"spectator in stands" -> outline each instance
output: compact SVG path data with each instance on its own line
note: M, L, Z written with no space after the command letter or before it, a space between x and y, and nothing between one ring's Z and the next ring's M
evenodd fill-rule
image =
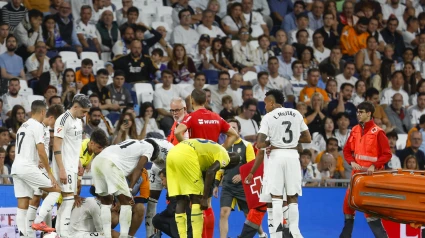
M154 29L142 23L138 23L136 27L135 33L135 37L136 39L141 41L143 46L142 50L142 54L145 55L149 55L150 49L151 48L161 40L162 36L162 34ZM148 38L145 39L145 31L149 31L151 35L154 35L152 37Z
M398 137L397 133L393 130L393 131L386 133L387 139L388 137L389 145L391 150L392 156L391 160L385 165L386 169L397 169L401 168L401 165L400 160L396 154L395 154L397 149L396 147L396 143L398 139Z
M356 125L357 123L357 111L356 107L351 101L354 86L348 83L343 83L340 87L340 91L338 99L336 100L331 101L328 106L328 114L333 116L334 120L335 120L337 115L342 112L344 112L348 114L350 119L350 123L349 126L350 128Z
M116 59L122 56L127 55L130 53L131 44L132 42L135 38L135 29L133 25L129 25L124 28L121 27L120 30L122 38L123 39L119 38L119 40L113 45L112 52L114 54L114 58Z
M327 114L324 108L325 105L323 97L320 93L314 93L312 96L311 102L311 106L308 107L306 115L307 122L306 124L308 125L310 133L313 134L320 131L323 126L324 122L323 120L325 120Z
M334 133L335 133L335 138L337 138L339 148L343 149L351 132L350 125L350 115L345 112L341 112L337 114L336 119L337 128Z
M171 42L174 44L182 44L185 48L187 53L191 55L194 50L196 45L198 42L200 38L200 36L197 31L194 30L190 27L192 22L192 14L188 9L184 9L180 11L178 15L180 20L180 25L176 26L173 31L171 38Z
M418 162L415 156L413 155L409 155L405 158L403 166L403 169L415 170L419 170L420 169L419 166Z
M297 28L290 32L288 34L289 41L291 44L296 43L302 44L310 46L313 44L312 36L313 38L314 31L308 27L309 25L309 19L306 13L302 13L298 15L297 16ZM305 36L300 37L301 33L301 31L306 31L307 35L307 39L305 39ZM304 38L301 42L300 38Z
M356 69L360 72L364 64L365 65L370 65L371 67L371 72L375 74L375 73L379 72L379 70L381 66L381 56L379 52L377 50L377 45L378 46L376 38L370 35L367 39L367 44L366 48L362 49L356 54L355 59L355 65Z
M154 106L159 115L160 121L159 119L160 128L164 131L165 135L168 135L171 128L174 122L172 113L170 111L170 103L172 99L177 97L184 96L174 84L173 86L173 72L169 70L165 70L161 72L162 79L161 77L163 83L162 86L155 90L154 95Z
M196 69L193 60L186 54L186 50L184 46L181 44L175 44L173 50L172 58L171 59L168 63L168 69L172 71L174 75L174 78L173 83L176 84L182 83L183 84L189 84L193 83L193 79L196 72Z
M9 118L7 120L6 118L5 124L10 133L9 136L10 134L11 139L15 140L16 138L16 134L22 124L26 121L25 114L25 108L20 105L15 105L13 108Z
M257 75L257 82L258 82L253 88L254 98L263 103L266 96L264 95L271 89L268 85L269 81L269 75L268 73L263 71L264 72L259 72Z
M282 53L283 48L287 43L288 40L287 35L285 31L281 29L279 29L275 34L275 41L272 42L271 45L270 49L273 51L275 56L280 56Z
M245 27L241 27L239 30L239 42L234 45L233 48L233 55L235 62L238 66L238 68L251 67L255 65L257 56L255 50L256 50L249 42L249 29Z
M319 70L317 69L311 69L308 71L308 75L307 79L308 85L303 88L300 93L300 102L304 102L308 105L310 105L310 101L313 94L313 93L318 92L322 95L326 104L330 101L328 96L325 90L322 89L317 87L317 86L319 79Z
M131 95L129 91L125 86L124 88L125 78L125 74L122 70L118 70L114 72L113 83L107 85L107 90L108 88L111 98L111 103L117 105L119 105L121 109L122 109L128 106L132 106L134 103L132 99Z
M354 14L354 2L347 1L343 3L342 13L340 14L339 15L338 21L339 21L344 25L350 26L354 26L361 20L355 15Z
M344 73L343 72L344 66L346 65L345 61L342 58L342 54L340 46L336 45L335 45L331 48L331 52L329 57L323 60L320 64L320 66L328 64L332 66L334 68L336 76L338 74Z
M38 87L37 93L40 94L46 90L47 86L51 85L58 89L58 94L56 94L62 96L64 88L63 87L63 82L64 84L62 73L64 69L64 64L62 60L61 56L56 56L48 60L48 64L50 67L48 71L41 74L39 78L38 85L37 83Z
M254 1L252 0L243 0L241 1L242 5L243 17L245 21L245 23L250 29L250 33L253 38L257 38L261 35L269 35L269 30L265 21L264 20L263 16L258 12L253 10Z
M25 65L27 70L27 74L26 78L30 80L31 79L35 79L39 80L42 74L49 71L50 69L49 59L46 55L47 50L45 42L39 41L35 43L35 49L34 53L27 58Z
M9 128L4 127L0 127L0 147L5 148L7 148L7 157L9 154L9 149L8 147L10 146L9 143L11 139L10 138L10 133L8 129ZM14 152L13 155L13 159L10 159L8 160L6 156L6 160L6 164L8 164L7 162L10 161L13 161L14 159ZM11 164L10 162L9 173L10 171Z
M230 89L232 90L235 97L234 99L233 97L234 107L235 108L241 106L243 102L242 99L242 93L243 89L241 87L243 81L243 77L242 74L238 73L236 73L232 76L230 84Z
M360 81L361 81L367 85L368 84L372 81L372 78L371 65L364 64L359 72L360 76L359 74L358 80L356 83Z
M423 140L423 136L421 132L417 131L416 131L412 133L411 138L411 146L409 147L404 148L406 149L396 151L396 155L399 157L401 164L405 165L405 161L409 155L411 155L416 156L420 171L421 170L423 170L425 165L425 156L424 151L420 150L420 146L422 145Z
M391 87L389 87L383 90L381 94L382 95L381 97L380 104L384 106L389 105L391 99L394 94L399 93L402 97L403 102L402 106L407 108L409 105L409 97L406 91L403 90L404 80L402 71L395 71L391 76Z
M102 12L102 14L99 21L96 25L97 33L98 33L100 37L98 37L99 43L101 46L102 52L110 52L115 43L120 39L121 39L121 35L119 30L118 25L114 20L114 17L112 12L108 10Z
M143 55L142 54L142 45L140 41L132 40L130 47L130 54L127 55L113 61L114 70L121 70L125 72L126 78L127 83L149 82L152 80L150 75L155 75L158 70L153 64L151 58Z
M43 35L42 27L43 13L35 9L28 11L26 16L22 21L16 28L14 32L15 33L18 44L17 54L21 56L25 61L35 50L35 44L39 41L44 42Z
M222 104L223 110L218 114L225 120L226 120L234 118L236 115L233 109L233 100L231 96L227 95L222 98Z
M313 40L314 58L319 62L317 63L321 63L322 61L330 56L330 50L324 46L324 41L325 35L323 35L327 33L323 33L320 31L316 31L313 35Z
M51 15L52 15L56 14L59 10L60 8L60 4L64 1L62 0L54 0L52 1L51 2L51 6L50 4L49 11Z
M368 88L365 95L366 97L366 101L371 102L374 106L375 107L374 118L375 124L376 124L382 128L384 128L387 132L391 131L395 129L391 124L385 112L383 107L379 104L379 91L376 89L372 87L373 88Z
M410 96L409 101L410 104L412 105L416 105L417 103L417 98L418 94L423 93L425 93L425 80L421 79L417 84L415 88L415 90L416 92Z
M191 93L194 89L197 89L202 90L204 87L206 82L206 78L204 73L202 72L197 72L195 75L195 77L193 85L189 85L185 86L184 91L182 95L184 97L182 97L185 101L187 106L187 110L190 111L192 111L192 106L190 101L190 97Z
M55 86L49 85L48 85L43 93L44 99L44 100L49 108L50 106L49 101L50 103L50 98L57 95L57 88L53 87Z
M156 120L156 114L155 109L152 103L150 102L145 102L141 104L140 110L139 117L135 119L136 122L137 134L139 134L141 138L145 138L148 132L157 132L163 135L164 133L163 131L159 129Z
M223 109L221 104L222 102L222 98L227 95L231 96L232 98L236 98L236 97L233 92L233 90L229 88L230 80L230 75L229 73L225 71L221 71L218 76L219 76L218 84L216 85L210 85L209 88L211 90L211 94L212 104L215 106L211 109L215 112L218 113Z
M308 13L309 21L309 28L315 31L320 28L323 27L323 19L324 7L324 3L321 1L316 1L313 3L312 10L312 11Z
M250 142L255 142L257 133L259 127L258 126L253 119L254 116L257 111L257 101L254 99L249 99L245 101L244 100L243 106L242 104L243 110L238 116L234 117L240 122L241 126L240 135L246 140Z
M239 34L241 26L242 27L246 27L246 23L242 13L242 4L238 2L235 2L230 5L230 8L228 12L228 15L223 18L221 23L222 25L223 30L227 35L236 36Z
M93 65L94 65L92 60L88 58L81 60L81 68L75 74L75 79L77 86L78 89L82 89L81 88L89 83L91 83L95 82L95 78L93 74Z
M26 98L25 96L19 95L19 92L21 88L19 79L17 78L13 78L9 80L8 92L2 96L3 104L3 112L9 117L12 111L12 110L15 105L19 105L23 106L26 112L30 112L30 107Z
M344 56L352 61L354 56L362 49L366 48L367 44L367 39L369 35L367 31L367 27L369 23L369 19L365 17L361 17L358 21L354 26L349 25L345 26L342 32L340 42L341 40L341 50Z
M93 12L92 10L91 22L96 23L101 19L101 13L103 16L103 12L105 12L104 8L105 0L93 0L91 5Z
M307 74L308 70L314 68L318 68L319 63L318 62L315 58L313 48L309 46L305 46L307 47L303 47L299 48L299 51L297 51L298 59L302 62L304 71L303 73L303 77L306 78L307 78Z
M125 24L133 24L137 22L139 17L139 12L137 8L133 6L133 0L122 0L122 8L118 10L115 11L116 15L116 21L119 26L121 26ZM130 20L130 23L127 22Z
M211 64L209 65L210 69L218 70L221 71L235 70L237 73L238 69L233 67L233 66L226 58L223 53L223 46L220 38L215 38L212 42L210 49L208 52L209 54L209 61Z
M325 90L330 100L330 101L339 99L338 98L338 94L337 83L335 79L331 78L330 77L327 81L325 88Z
M324 154L323 157L320 162L316 165L321 177L320 185L318 186L327 187L334 187L336 183L328 182L325 180L331 179L338 178L339 173L336 173L337 160L330 154Z
M344 67L344 69L343 73L336 76L337 85L337 89L338 93L340 90L339 90L344 83L349 83L353 88L358 79L355 77L354 76L356 69L356 65L352 62L347 62Z
M416 87L419 81L422 80L420 72L415 73L415 66L410 62L406 62L404 65L403 71L404 81L404 90L410 94L416 94ZM418 75L418 77L415 76Z
M334 122L330 117L326 117L320 121L323 121L320 125L319 131L314 133L312 133L312 141L310 145L310 148L312 152L316 152L324 151L326 148L326 142L327 142L329 138L334 137L334 131L335 127ZM314 155L313 159L317 157L315 156Z
M221 38L226 36L226 35L219 26L217 26L213 25L214 21L215 14L213 11L209 10L205 10L202 14L202 24L200 24L197 28L197 32L201 35L206 34L210 36L212 42L215 38Z
M64 104L65 108L67 108L70 103L71 103L73 98L77 91L75 79L75 73L73 69L66 69L63 74L63 82L62 89L63 93L62 94L62 100Z
M83 51L87 51L96 52L100 55L101 55L102 51L96 32L96 26L90 22L90 20L92 16L92 9L89 5L85 5L81 7L81 11L80 13L81 19L77 22L76 29L77 36L79 41L83 48Z
M68 50L76 51L79 55L83 49L79 40L77 36L76 25L71 19L72 18L71 11L71 6L70 2L66 1L62 1L59 6L59 11L54 16L55 21L58 27L55 26L55 46L59 51Z
M319 183L318 181L308 181L308 182L305 180L311 180L315 179L316 180L320 180L321 178L321 174L319 170L318 172L317 165L318 164L312 164L312 154L310 150L306 149L304 149L300 154L300 160L302 176L303 179L302 186L311 187L316 187L320 184Z
M407 114L406 110L403 106L403 97L400 93L396 93L392 96L392 100L390 105L385 108L385 112L391 124L394 125L395 129L397 133L403 134L408 132L412 126L411 121L412 121L408 114Z
M336 172L339 174L334 176L333 175L335 174L331 173L330 176L326 176L329 178L345 178L344 168L343 163L343 159L341 155L338 151L338 143L339 143L337 139L333 137L332 137L326 140L326 150L320 152L317 156L315 160L315 163L319 164L324 158L325 160L329 156L335 160L333 166L334 171L331 171L331 169L327 167L323 167L322 169L318 168L322 171L323 168L323 170L331 172Z
M137 130L135 120L133 113L129 112L126 112L121 115L120 119L117 124L116 129L114 136L114 138L112 144L118 144L128 139L134 139L138 140L143 139L137 134Z
M53 95L53 96L49 98L48 103L48 105L49 107L55 105L61 105L63 104L62 101L61 97L56 95Z
M411 16L407 19L406 24L407 22L407 27L406 31L402 32L402 34L404 42L406 48L412 48L410 49L416 48L419 42L419 38L417 35L419 25L418 24L418 19L415 17Z
M296 29L297 29L296 18L298 15L304 12L306 7L306 3L302 0L296 1L293 4L292 2L287 4L288 9L288 13L282 14L284 15L279 14L279 10L284 9L284 6L282 6L282 2L276 0L272 0L271 2L270 0L270 5L273 12L273 17L280 22L281 22L281 29L288 33ZM293 5L293 9L291 9L292 7L292 3Z
M19 77L24 80L26 79L24 70L24 66L22 58L16 54L15 55L15 51L17 48L17 44L16 37L12 35L10 35L6 38L6 42L7 52L0 55L0 61L1 75L3 79L7 79L11 80L12 78Z
M27 14L27 9L22 4L22 0L12 0L14 1L9 1L9 3L2 7L1 13L2 17L2 22L3 22L9 25L9 30L13 33L15 29L18 25L24 19L26 12Z
M387 45L390 44L394 46L394 55L395 59L400 59L402 56L405 49L405 45L404 42L403 37L400 33L396 31L399 24L399 20L395 17L394 18L393 16L388 19L386 28L385 28L380 32L383 38Z
M106 86L107 86L109 72L105 69L99 69L97 72L96 77L96 81L87 84L81 89L80 93L90 96L92 93L96 93L99 97L101 105L99 107L102 111L105 116L109 113L104 110L114 111L118 111L121 110L121 109L126 106L120 106L119 104L111 102L111 94L109 90Z
M6 150L2 147L0 147L0 176L5 176L9 175L8 169L6 165L5 164ZM5 184L11 184L11 183L8 177L2 177L4 178L0 178L0 184L4 185Z
M4 23L0 23L0 55L7 52L7 39L6 41L8 34L9 36L9 26L8 24L3 22Z
M111 136L114 134L114 126L112 122L106 117L101 112L101 120L99 125L97 126L100 128L108 135ZM92 93L89 97L89 99L92 104L92 108L99 108L101 104L100 103L99 97L96 93ZM125 108L123 111L123 115L124 113L124 112ZM87 118L89 117L84 117Z
M359 80L355 83L354 92L352 98L352 103L357 107L361 102L365 101L365 97L366 87L365 81Z
M155 49L160 49L163 51L162 62L166 63L170 60L172 53L173 48L172 47L167 41L167 31L165 27L164 26L160 26L155 30L158 32L162 35L161 39L154 45L149 49L152 51Z
M6 148L6 155L4 164L7 168L8 170L9 175L15 158L15 144L13 143L9 144L9 142L7 142L7 144L0 147L1 148ZM9 140L9 133L5 127L0 127L0 144L1 146L2 139L1 141L2 136L4 138L6 134L7 136L7 141L10 141Z
M86 122L83 129L84 133L90 138L93 131L101 128L98 127L101 121L102 111L100 108L96 107L92 107L88 113L88 117L86 120Z
M302 89L306 86L307 86L307 82L304 80L303 73L303 65L301 61L297 60L292 63L292 70L293 74L290 79L290 83L292 86L293 93L295 98L295 101L298 102L299 100L299 96Z
M407 109L407 113L411 121L411 125L412 127L416 127L419 123L420 119L421 116L425 114L425 93L419 93L417 96L417 101L416 105L412 106Z
M385 42L382 36L378 30L379 24L379 19L375 18L377 17L373 17L371 18L370 18L368 27L367 32L368 30L369 35L375 38L377 43L377 51L382 52L384 51L385 43Z
M179 11L185 10L189 11L191 15L191 23L189 24L195 24L202 20L202 10L199 8L194 9L193 7L189 5L189 1L187 0L176 0L176 4L173 4L172 21L173 19L173 27L176 27L179 23L180 18L181 20L179 13L181 12Z

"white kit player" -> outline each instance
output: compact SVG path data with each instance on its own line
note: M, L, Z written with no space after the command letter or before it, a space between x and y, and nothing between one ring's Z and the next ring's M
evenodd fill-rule
M159 148L159 153L156 159L152 161L152 166L149 171L150 187L150 194L147 207L145 226L146 224L146 234L148 238L154 234L154 228L152 224L152 220L156 213L157 203L162 191L163 187L161 180L159 176L159 172L165 167L166 157L169 151L174 145L166 140L153 138L149 138L145 140L153 140L158 144Z
M42 124L44 128L44 145L47 157L49 159L50 135L50 130L53 130L56 119L62 114L63 114L64 110L62 105L53 105L47 109L47 112ZM33 222L36 217L37 212L40 202L42 194L43 196L43 191L39 189L39 190L34 191L34 195L29 204L29 208L27 213L28 225L30 228ZM34 230L30 229L27 229L27 236L30 238L35 238L36 234ZM46 224L49 225L51 224L51 213L49 213L46 218ZM41 169L43 173L47 173L47 170L40 164ZM50 217L50 222L47 221L47 217Z
M92 161L92 168L93 180L96 192L101 198L102 203L101 208L101 214L104 236L110 238L111 236L111 207L113 200L113 195L117 198L121 205L119 218L120 226L120 237L126 237L128 236L132 215L132 209L131 205L134 204L131 193L131 190L139 179L145 164L150 160L155 160L159 152L159 146L152 140L137 140L129 139L118 144L107 147ZM126 177L130 178L130 184L127 183Z
M74 237L69 232L70 219L72 208L74 204L74 196L77 192L77 174L81 164L79 158L83 132L82 123L82 119L89 110L91 106L89 99L86 95L78 94L73 97L71 108L64 113L56 120L54 130L54 138L53 149L55 158L53 161L53 172L57 180L62 192L63 201L58 211L58 215L56 221L56 225L57 233L62 237Z
M288 206L288 215L289 231L293 238L298 238L302 236L298 226L299 221L298 202L298 196L302 196L302 179L300 171L301 169L297 147L299 143L311 143L311 136L301 114L297 110L284 108L282 106L284 102L283 92L273 89L266 93L265 103L265 107L267 114L263 117L257 137L257 148L261 149L269 147L271 151L267 159L267 166L265 169L267 174L266 183L262 189L262 193L271 195L272 201L272 211L267 215L272 217L272 223L268 225L271 238L278 237L282 237L283 227L282 223L284 216L283 200L286 195ZM265 141L267 137L270 141Z
M32 103L31 107L32 117L20 127L16 134L16 150L15 159L11 171L11 175L13 176L15 197L18 199L18 206L16 220L17 226L19 231L20 237L27 237L27 229L31 229L27 225L27 212L29 205L29 201L33 196L35 191L40 189L49 193L41 205L40 210L31 227L35 230L40 230L46 232L51 232L56 230L47 226L43 221L46 216L52 209L60 195L60 190L51 171L44 145L44 128L42 124L46 115L46 104L42 100L37 100ZM46 168L46 174L39 169L39 162L40 160L44 168Z

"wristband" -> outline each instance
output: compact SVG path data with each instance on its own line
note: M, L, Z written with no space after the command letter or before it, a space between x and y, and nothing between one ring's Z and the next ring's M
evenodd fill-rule
M82 180L82 176L78 176L78 180Z

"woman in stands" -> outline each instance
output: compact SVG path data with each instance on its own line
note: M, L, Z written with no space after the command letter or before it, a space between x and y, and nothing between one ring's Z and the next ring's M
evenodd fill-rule
M356 69L360 72L362 68L363 65L371 65L371 71L372 73L376 73L379 71L381 63L381 54L377 51L378 45L378 43L375 37L371 36L370 35L367 39L367 46L365 49L361 49L356 55L355 57Z
M6 149L5 151L3 147L0 147L0 175L9 175L8 169L6 165L5 166ZM0 178L0 184L10 184L10 182L9 178L3 177L5 178Z
M177 84L181 83L186 84L193 84L193 79L196 72L197 71L194 63L192 59L186 54L186 50L184 46L180 44L174 44L173 52L171 60L168 63L167 68L173 71L174 75L174 77L173 84Z
M234 68L233 67L229 61L228 61L223 52L223 46L220 38L215 38L213 41L209 52L210 56L210 60L211 66L210 64L210 69L221 71L228 71L228 69L232 69L236 71L238 70Z
M323 96L319 93L317 92L312 94L311 101L311 106L308 107L306 115L307 123L307 125L311 134L316 133L314 132L319 132L323 123L323 119L324 121L326 117L326 110L324 110L325 104L324 106L324 101Z
M63 91L62 97L62 101L66 109L70 105L72 100L74 96L77 92L75 80L75 73L73 69L69 68L64 71L64 75L63 78L64 78L62 87Z
M403 88L409 95L412 94L416 94L416 86L421 79L421 77L417 78L414 76L416 76L415 72L415 68L412 62L405 62L404 65L403 72L404 84Z
M159 129L156 120L156 112L152 103L150 102L145 102L141 104L140 110L139 117L135 119L136 122L137 134L139 134L141 139L145 138L147 133L152 132L157 132L163 135L165 135L163 131Z
M425 80L423 79L421 79L417 84L415 88L416 89L416 93L411 95L409 99L410 105L417 105L417 95L420 93L425 93Z
M223 30L225 34L232 36L234 40L236 36L237 37L238 37L240 28L247 25L246 24L242 12L242 4L237 2L234 2L230 7L230 12L229 10L230 15L225 16L222 21Z
M403 168L404 169L419 170L419 166L416 158L414 155L409 155L404 159Z
M300 53L298 55L299 60L302 62L304 71L303 74L303 78L306 79L307 79L307 72L311 69L320 67L318 62L315 58L314 55L314 51L312 47L308 46L296 53Z
M215 13L213 25L218 27L222 29L223 29L222 24L222 18L220 17L224 17L224 13L223 16L219 16L220 12L226 12L224 11L220 11L221 7L225 7L224 8L227 6L220 6L220 3L216 0L210 0L208 3L207 9L205 10L209 10Z
M103 52L110 52L115 43L120 39L121 39L121 37L118 25L114 20L114 16L112 12L110 10L106 10L105 12L104 10L99 21L96 25L97 32L100 45Z
M128 139L141 139L137 132L135 120L135 118L132 112L125 112L127 113L123 113L117 125L116 130L112 144L117 144Z
M15 105L12 109L11 117L7 119L6 118L5 124L7 128L8 128L10 133L10 137L14 140L16 139L16 134L21 125L26 121L25 112L26 114L24 107L23 107L20 105Z
M15 159L15 144L13 143L11 144L9 144L6 150L6 155L4 164L8 168L8 172L10 175L12 165Z
M352 103L356 106L360 104L361 102L365 101L366 84L365 81L359 80L355 83L355 85L354 90L355 88L355 92L353 95L352 99Z
M327 81L325 89L331 101L337 99L338 94L337 91L337 83L335 79L331 78Z

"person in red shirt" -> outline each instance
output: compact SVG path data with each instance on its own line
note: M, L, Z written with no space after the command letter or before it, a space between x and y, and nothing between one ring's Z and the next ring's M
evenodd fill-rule
M228 136L222 146L227 149L230 148L239 137L236 131L223 119L217 114L206 109L204 106L206 102L206 92L200 89L194 89L189 97L194 111L186 116L174 131L174 133L178 141L183 141L184 139L183 133L187 131L189 132L189 138L199 138L211 140L217 143L221 132ZM211 205L211 195L210 193L209 204L209 208L204 211L204 227L203 238L212 238L214 231L214 214Z
M171 129L171 131L168 137L167 136L167 141L168 141L174 145L177 145L179 142L174 133L174 132L176 128L182 121L186 116L187 114L187 108L185 100L181 98L176 98L171 101L170 106L170 113L173 115L174 123ZM187 131L183 131L182 134L184 139L188 139L189 137Z
M359 172L366 172L370 175L376 170L384 169L385 164L391 159L392 155L389 145L388 139L384 131L376 125L372 119L375 109L371 102L361 102L357 108L357 116L359 124L353 127L349 137L343 149L344 157L348 164L352 165L352 175ZM354 221L355 210L349 207L348 202L349 192L349 188L348 188L344 199L343 210L345 217L345 224L340 237L342 238L351 237ZM388 237L386 232L381 222L381 219L365 214L369 226L376 237Z

